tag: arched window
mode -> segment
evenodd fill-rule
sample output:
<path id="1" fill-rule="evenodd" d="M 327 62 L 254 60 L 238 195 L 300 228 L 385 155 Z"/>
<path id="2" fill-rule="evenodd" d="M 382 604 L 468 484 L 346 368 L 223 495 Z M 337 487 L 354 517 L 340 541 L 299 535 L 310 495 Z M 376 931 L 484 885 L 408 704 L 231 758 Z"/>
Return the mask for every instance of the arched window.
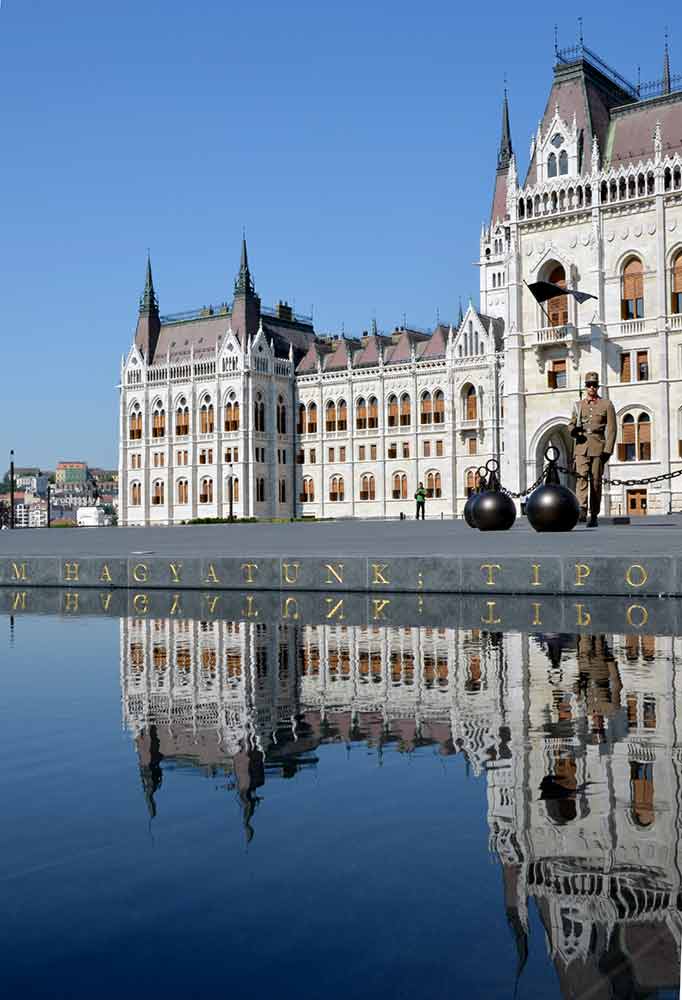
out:
<path id="1" fill-rule="evenodd" d="M 344 500 L 344 480 L 342 476 L 333 476 L 330 481 L 329 492 L 329 500 L 332 502 L 339 502 Z"/>
<path id="2" fill-rule="evenodd" d="M 138 482 L 132 482 L 130 489 L 130 506 L 139 506 L 141 503 L 141 484 Z"/>
<path id="3" fill-rule="evenodd" d="M 347 413 L 347 405 L 345 400 L 341 399 L 338 404 L 337 430 L 342 431 L 347 430 L 347 422 L 348 418 Z"/>
<path id="4" fill-rule="evenodd" d="M 224 428 L 226 432 L 233 432 L 239 430 L 240 422 L 240 409 L 239 404 L 232 393 L 226 402 L 224 412 Z"/>
<path id="5" fill-rule="evenodd" d="M 152 437 L 157 438 L 165 437 L 166 427 L 166 423 L 165 410 L 159 401 L 155 406 L 152 415 Z"/>
<path id="6" fill-rule="evenodd" d="M 314 480 L 310 477 L 304 477 L 302 484 L 302 492 L 300 498 L 301 502 L 304 503 L 314 502 L 315 498 Z"/>
<path id="7" fill-rule="evenodd" d="M 262 477 L 257 477 L 255 482 L 256 490 L 256 502 L 265 502 L 265 479 Z"/>
<path id="8" fill-rule="evenodd" d="M 177 499 L 177 503 L 181 505 L 188 504 L 189 502 L 189 485 L 187 479 L 180 479 L 177 483 L 176 491 Z"/>
<path id="9" fill-rule="evenodd" d="M 282 435 L 286 434 L 287 419 L 285 402 L 282 396 L 279 396 L 277 406 L 277 432 Z"/>
<path id="10" fill-rule="evenodd" d="M 427 391 L 422 394 L 420 402 L 420 421 L 422 425 L 427 425 L 432 423 L 432 413 L 433 403 L 431 394 Z"/>
<path id="11" fill-rule="evenodd" d="M 630 761 L 631 792 L 631 804 L 632 816 L 638 827 L 648 828 L 653 824 L 655 815 L 654 808 L 654 796 L 653 763 L 649 762 Z"/>
<path id="12" fill-rule="evenodd" d="M 254 402 L 254 430 L 261 433 L 265 433 L 265 404 L 262 395 L 259 391 L 256 395 Z"/>
<path id="13" fill-rule="evenodd" d="M 427 473 L 426 482 L 426 486 L 427 496 L 430 498 L 440 498 L 442 494 L 441 485 L 441 476 L 440 472 L 432 472 Z"/>
<path id="14" fill-rule="evenodd" d="M 181 397 L 178 403 L 176 411 L 176 423 L 175 432 L 178 437 L 189 435 L 189 408 L 185 398 Z"/>
<path id="15" fill-rule="evenodd" d="M 553 772 L 543 778 L 540 786 L 541 798 L 544 802 L 547 814 L 551 821 L 559 825 L 575 820 L 577 816 L 576 792 L 577 788 L 577 766 L 572 754 L 567 754 L 557 751 L 554 756 Z"/>
<path id="16" fill-rule="evenodd" d="M 626 321 L 644 317 L 644 294 L 642 262 L 638 258 L 633 258 L 624 265 L 622 276 L 621 311 L 622 319 Z"/>
<path id="17" fill-rule="evenodd" d="M 214 408 L 209 396 L 205 398 L 200 410 L 200 433 L 204 434 L 213 433 L 214 431 Z"/>
<path id="18" fill-rule="evenodd" d="M 296 430 L 298 435 L 304 434 L 306 431 L 306 408 L 304 404 L 300 403 L 297 409 L 297 425 Z"/>
<path id="19" fill-rule="evenodd" d="M 464 419 L 468 421 L 474 421 L 478 419 L 477 406 L 477 396 L 475 387 L 470 384 L 464 389 Z"/>
<path id="20" fill-rule="evenodd" d="M 409 394 L 405 393 L 401 396 L 400 403 L 400 426 L 403 427 L 410 426 L 411 420 L 411 402 Z"/>
<path id="21" fill-rule="evenodd" d="M 142 416 L 139 404 L 135 403 L 131 412 L 129 420 L 129 440 L 140 440 L 142 437 Z"/>
<path id="22" fill-rule="evenodd" d="M 682 250 L 676 257 L 673 263 L 672 272 L 672 300 L 671 307 L 672 313 L 677 314 L 682 313 Z"/>
<path id="23" fill-rule="evenodd" d="M 407 474 L 398 472 L 394 474 L 392 486 L 392 499 L 406 500 L 408 495 L 407 478 Z"/>
<path id="24" fill-rule="evenodd" d="M 649 461 L 651 457 L 651 423 L 649 415 L 641 411 L 636 420 L 632 413 L 628 413 L 623 416 L 621 423 L 621 441 L 618 446 L 618 457 L 620 461 Z"/>
<path id="25" fill-rule="evenodd" d="M 364 501 L 375 500 L 376 495 L 375 482 L 375 477 L 370 474 L 365 474 L 361 477 L 360 500 L 366 500 Z"/>
<path id="26" fill-rule="evenodd" d="M 367 409 L 366 400 L 361 397 L 356 401 L 356 430 L 365 430 L 367 427 Z"/>
<path id="27" fill-rule="evenodd" d="M 396 395 L 392 395 L 388 397 L 387 406 L 387 426 L 390 428 L 398 426 L 398 401 Z"/>
<path id="28" fill-rule="evenodd" d="M 310 402 L 308 409 L 308 434 L 317 434 L 317 406 L 314 402 Z"/>
<path id="29" fill-rule="evenodd" d="M 232 478 L 233 502 L 239 502 L 239 478 L 234 476 Z M 229 498 L 229 494 L 227 494 Z"/>
<path id="30" fill-rule="evenodd" d="M 465 479 L 465 495 L 468 497 L 477 489 L 480 483 L 480 477 L 477 470 L 471 469 L 467 471 Z"/>
<path id="31" fill-rule="evenodd" d="M 213 503 L 213 480 L 209 477 L 205 477 L 201 479 L 199 497 L 199 503 L 204 504 Z"/>
<path id="32" fill-rule="evenodd" d="M 368 405 L 368 429 L 378 429 L 379 413 L 378 401 L 376 397 L 373 396 L 369 398 Z"/>
<path id="33" fill-rule="evenodd" d="M 443 424 L 445 419 L 445 409 L 444 394 L 442 390 L 439 389 L 434 392 L 434 401 L 433 424 Z"/>
<path id="34" fill-rule="evenodd" d="M 554 327 L 566 325 L 568 322 L 568 297 L 565 295 L 559 295 L 548 300 L 547 307 L 547 312 L 549 316 L 550 325 Z M 559 286 L 565 289 L 566 283 L 565 272 L 563 266 L 557 265 L 551 272 L 547 280 L 551 283 Z"/>
<path id="35" fill-rule="evenodd" d="M 152 505 L 163 505 L 165 501 L 164 498 L 165 493 L 163 481 L 157 480 L 153 483 L 152 492 L 152 497 L 151 499 Z"/>
<path id="36" fill-rule="evenodd" d="M 557 161 L 556 154 L 552 151 L 549 155 L 547 162 L 547 173 L 548 177 L 553 177 L 557 175 Z"/>
<path id="37" fill-rule="evenodd" d="M 336 407 L 335 403 L 332 401 L 328 401 L 325 412 L 325 429 L 327 433 L 335 432 L 337 428 Z"/>
<path id="38" fill-rule="evenodd" d="M 566 150 L 561 150 L 559 157 L 559 172 L 562 176 L 568 174 L 568 156 Z"/>

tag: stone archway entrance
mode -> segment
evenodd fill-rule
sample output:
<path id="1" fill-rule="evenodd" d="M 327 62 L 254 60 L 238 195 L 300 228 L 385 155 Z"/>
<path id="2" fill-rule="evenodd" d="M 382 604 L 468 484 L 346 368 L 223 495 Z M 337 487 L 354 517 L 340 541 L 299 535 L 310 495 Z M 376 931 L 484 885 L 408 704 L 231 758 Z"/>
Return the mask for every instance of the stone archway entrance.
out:
<path id="1" fill-rule="evenodd" d="M 573 452 L 573 441 L 565 425 L 556 425 L 545 432 L 539 441 L 536 451 L 536 469 L 535 478 L 539 477 L 541 472 L 545 465 L 545 453 L 550 446 L 556 448 L 559 453 L 558 466 L 565 468 L 571 467 Z M 561 483 L 570 489 L 575 491 L 575 476 L 571 474 L 560 473 Z"/>

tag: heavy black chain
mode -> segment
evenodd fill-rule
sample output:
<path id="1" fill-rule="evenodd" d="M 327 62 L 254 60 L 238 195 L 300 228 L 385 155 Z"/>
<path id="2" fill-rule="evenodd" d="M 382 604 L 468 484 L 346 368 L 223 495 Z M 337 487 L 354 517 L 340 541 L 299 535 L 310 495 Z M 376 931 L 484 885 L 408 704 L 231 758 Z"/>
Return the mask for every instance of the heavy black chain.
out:
<path id="1" fill-rule="evenodd" d="M 545 472 L 543 471 L 537 480 L 532 485 L 521 491 L 517 492 L 512 491 L 506 488 L 502 487 L 502 491 L 513 498 L 519 499 L 528 495 L 542 483 L 545 477 Z"/>
<path id="2" fill-rule="evenodd" d="M 642 486 L 665 481 L 669 481 L 675 478 L 682 476 L 682 469 L 673 472 L 637 479 L 616 479 L 604 478 L 602 483 L 612 486 Z M 576 470 L 564 467 L 558 467 L 559 471 L 566 474 L 572 475 L 579 479 L 588 480 L 590 477 L 579 473 Z"/>

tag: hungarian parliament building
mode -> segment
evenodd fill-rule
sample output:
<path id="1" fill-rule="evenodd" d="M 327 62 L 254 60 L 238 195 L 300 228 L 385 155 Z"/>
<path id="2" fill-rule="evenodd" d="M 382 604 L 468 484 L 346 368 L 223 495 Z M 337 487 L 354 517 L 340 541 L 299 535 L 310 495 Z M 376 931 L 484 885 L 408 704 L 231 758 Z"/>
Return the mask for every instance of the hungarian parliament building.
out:
<path id="1" fill-rule="evenodd" d="M 446 761 L 456 757 L 483 783 L 489 850 L 500 871 L 499 907 L 504 908 L 521 975 L 528 956 L 530 925 L 538 916 L 546 934 L 547 951 L 566 996 L 655 996 L 659 989 L 678 989 L 682 910 L 682 679 L 677 677 L 682 640 L 644 635 L 594 635 L 499 633 L 470 629 L 327 624 L 183 619 L 121 618 L 120 631 L 122 705 L 125 724 L 137 752 L 142 794 L 151 818 L 172 811 L 175 784 L 194 772 L 234 794 L 246 841 L 259 834 L 259 803 L 270 794 L 272 782 L 316 766 L 321 782 L 325 777 L 324 744 L 368 747 L 380 764 L 383 753 L 416 754 L 430 748 Z M 453 811 L 453 851 L 462 832 Z M 509 968 L 511 997 L 515 972 Z"/>
<path id="2" fill-rule="evenodd" d="M 455 324 L 439 324 L 430 333 L 403 325 L 388 334 L 373 326 L 358 337 L 317 335 L 310 317 L 297 315 L 286 301 L 265 309 L 255 288 L 244 242 L 232 301 L 182 314 L 161 317 L 149 263 L 133 344 L 122 363 L 120 377 L 119 523 L 126 525 L 173 524 L 199 517 L 394 517 L 411 512 L 418 483 L 425 485 L 428 516 L 458 516 L 477 481 L 477 470 L 492 458 L 500 462 L 504 487 L 519 492 L 537 480 L 549 444 L 559 449 L 561 466 L 568 469 L 572 450 L 567 428 L 587 371 L 595 371 L 618 416 L 618 437 L 608 474 L 615 479 L 641 480 L 682 470 L 682 91 L 671 74 L 666 43 L 662 81 L 653 87 L 633 86 L 583 45 L 557 52 L 549 94 L 531 145 L 524 178 L 512 144 L 508 98 L 505 92 L 497 163 L 492 162 L 493 200 L 479 238 L 479 306 L 471 303 Z M 603 514 L 641 514 L 682 511 L 682 477 L 655 483 L 605 488 Z M 541 280 L 596 296 L 580 305 L 572 295 L 559 295 L 540 307 L 526 285 Z"/>

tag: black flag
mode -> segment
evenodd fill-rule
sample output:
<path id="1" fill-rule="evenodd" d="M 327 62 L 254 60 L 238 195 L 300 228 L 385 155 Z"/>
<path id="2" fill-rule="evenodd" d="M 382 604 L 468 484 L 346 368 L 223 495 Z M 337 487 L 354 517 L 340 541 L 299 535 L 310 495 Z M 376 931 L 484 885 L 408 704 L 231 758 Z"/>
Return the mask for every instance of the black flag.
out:
<path id="1" fill-rule="evenodd" d="M 552 298 L 563 295 L 571 295 L 580 304 L 590 299 L 597 299 L 597 296 L 587 293 L 572 289 L 564 288 L 556 284 L 545 281 L 540 281 L 526 285 L 540 305 L 541 304 Z"/>

